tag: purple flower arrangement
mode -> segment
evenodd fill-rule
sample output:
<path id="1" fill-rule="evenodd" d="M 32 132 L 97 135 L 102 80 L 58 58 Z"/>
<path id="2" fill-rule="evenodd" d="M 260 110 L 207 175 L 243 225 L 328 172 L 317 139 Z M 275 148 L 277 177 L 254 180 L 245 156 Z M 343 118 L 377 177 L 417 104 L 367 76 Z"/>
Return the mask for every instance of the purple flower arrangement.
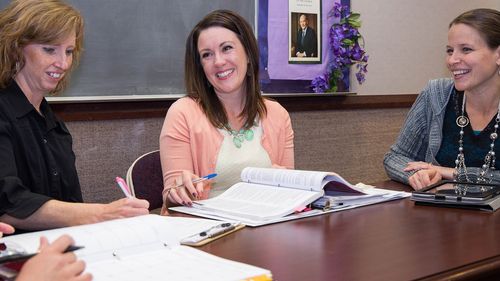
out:
<path id="1" fill-rule="evenodd" d="M 332 58 L 327 65 L 327 70 L 323 75 L 319 75 L 310 82 L 314 92 L 337 92 L 339 80 L 347 84 L 348 82 L 347 71 L 352 65 L 356 65 L 357 71 L 355 75 L 359 85 L 365 81 L 365 76 L 367 69 L 368 56 L 364 49 L 364 42 L 362 37 L 358 30 L 361 25 L 359 13 L 351 13 L 348 6 L 344 6 L 337 2 L 327 16 L 339 19 L 339 22 L 332 25 L 329 31 L 329 48 L 332 54 Z"/>

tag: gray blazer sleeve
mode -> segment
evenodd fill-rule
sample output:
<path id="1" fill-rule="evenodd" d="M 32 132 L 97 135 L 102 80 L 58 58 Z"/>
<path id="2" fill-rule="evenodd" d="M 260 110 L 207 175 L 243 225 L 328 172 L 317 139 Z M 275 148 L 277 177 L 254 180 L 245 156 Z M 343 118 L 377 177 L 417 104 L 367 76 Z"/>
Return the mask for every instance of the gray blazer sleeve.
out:
<path id="1" fill-rule="evenodd" d="M 430 104 L 431 102 L 430 95 L 432 94 L 428 86 L 417 98 L 409 112 L 403 125 L 398 138 L 384 158 L 384 167 L 388 176 L 392 179 L 403 183 L 408 184 L 408 177 L 413 173 L 403 171 L 409 161 L 425 161 L 425 156 L 427 148 L 429 144 L 429 126 L 432 113 Z"/>

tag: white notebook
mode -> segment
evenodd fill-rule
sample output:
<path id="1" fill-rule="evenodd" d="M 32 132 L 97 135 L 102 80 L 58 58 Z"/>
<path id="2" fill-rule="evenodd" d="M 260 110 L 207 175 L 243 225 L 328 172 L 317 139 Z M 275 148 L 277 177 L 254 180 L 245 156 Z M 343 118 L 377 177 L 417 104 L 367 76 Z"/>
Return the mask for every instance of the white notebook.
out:
<path id="1" fill-rule="evenodd" d="M 33 253 L 37 251 L 39 244 L 39 237 L 43 235 L 52 241 L 63 234 L 69 234 L 74 238 L 75 244 L 84 248 L 73 252 L 80 258 L 86 262 L 86 272 L 90 272 L 96 281 L 118 280 L 123 281 L 129 280 L 133 281 L 142 280 L 152 281 L 157 280 L 245 280 L 256 277 L 260 280 L 271 280 L 271 274 L 269 270 L 250 265 L 221 258 L 187 246 L 180 245 L 179 241 L 184 238 L 203 231 L 220 223 L 220 221 L 194 218 L 166 217 L 155 215 L 146 215 L 137 217 L 115 220 L 88 225 L 69 227 L 4 237 L 0 241 L 6 244 L 24 248 L 27 253 Z"/>

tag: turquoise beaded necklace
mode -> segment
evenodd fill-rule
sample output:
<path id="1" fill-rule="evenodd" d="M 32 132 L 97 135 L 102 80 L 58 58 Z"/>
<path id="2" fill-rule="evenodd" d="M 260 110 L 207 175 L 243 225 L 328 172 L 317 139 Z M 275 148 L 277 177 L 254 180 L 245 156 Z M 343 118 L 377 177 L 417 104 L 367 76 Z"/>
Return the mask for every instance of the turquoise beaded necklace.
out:
<path id="1" fill-rule="evenodd" d="M 246 129 L 248 130 L 242 129 L 241 129 L 238 131 L 230 129 L 229 131 L 228 129 L 229 134 L 233 137 L 233 143 L 237 148 L 241 148 L 242 144 L 245 140 L 248 141 L 249 141 L 253 140 L 254 134 L 253 130 L 251 129 Z M 228 126 L 229 128 L 231 127 L 229 126 Z"/>

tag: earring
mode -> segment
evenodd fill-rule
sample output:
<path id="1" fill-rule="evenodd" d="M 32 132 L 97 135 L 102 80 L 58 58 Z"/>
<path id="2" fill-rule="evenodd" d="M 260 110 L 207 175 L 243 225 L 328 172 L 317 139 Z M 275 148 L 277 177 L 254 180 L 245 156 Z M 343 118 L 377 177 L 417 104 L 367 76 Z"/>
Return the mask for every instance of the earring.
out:
<path id="1" fill-rule="evenodd" d="M 20 62 L 18 61 L 16 61 L 15 66 L 15 72 L 16 74 L 19 73 L 21 67 L 20 66 Z"/>

